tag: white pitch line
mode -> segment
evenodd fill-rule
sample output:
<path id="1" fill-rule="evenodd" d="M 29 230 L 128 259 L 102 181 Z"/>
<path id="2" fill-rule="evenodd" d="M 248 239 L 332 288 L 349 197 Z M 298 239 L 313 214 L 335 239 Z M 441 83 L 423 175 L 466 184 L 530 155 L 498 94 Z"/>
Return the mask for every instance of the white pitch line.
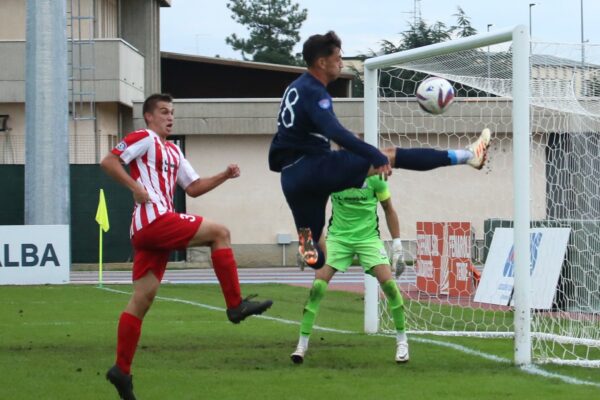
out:
<path id="1" fill-rule="evenodd" d="M 411 341 L 436 345 L 446 347 L 472 355 L 492 361 L 508 364 L 512 364 L 512 360 L 474 350 L 464 346 L 452 343 L 411 336 Z M 547 371 L 544 370 L 534 365 L 528 365 L 519 367 L 524 372 L 534 375 L 538 375 L 549 378 L 554 378 L 570 384 L 586 385 L 600 387 L 600 383 L 592 382 L 579 379 Z"/>
<path id="2" fill-rule="evenodd" d="M 416 337 L 413 335 L 410 339 L 419 343 L 434 344 L 440 346 L 447 347 L 461 352 L 495 362 L 510 364 L 513 362 L 508 359 L 491 354 L 486 353 L 476 350 L 454 343 L 441 341 L 425 338 Z"/>
<path id="3" fill-rule="evenodd" d="M 495 362 L 506 364 L 512 364 L 512 360 L 486 353 L 453 343 L 424 338 L 416 337 L 412 335 L 409 340 L 414 342 L 430 344 L 448 348 L 467 354 Z M 600 383 L 588 381 L 544 370 L 534 365 L 518 367 L 524 372 L 532 375 L 536 375 L 547 378 L 557 379 L 569 384 L 592 386 L 600 388 Z M 221 312 L 227 311 L 224 308 L 182 299 L 156 296 L 156 299 L 185 304 Z M 300 325 L 300 322 L 274 317 L 262 315 L 257 315 L 252 318 L 258 318 L 277 322 L 290 325 Z M 314 325 L 313 329 L 317 330 L 343 334 L 359 334 L 362 332 L 336 329 Z M 98 287 L 99 289 L 115 293 L 131 295 L 130 292 L 104 287 Z M 393 337 L 395 335 L 387 334 L 374 334 L 373 336 Z"/>
<path id="4" fill-rule="evenodd" d="M 226 312 L 225 308 L 213 306 L 182 299 L 165 297 L 161 296 L 154 297 L 161 300 L 184 304 L 191 305 L 216 311 Z M 274 317 L 263 315 L 256 315 L 252 318 L 258 318 L 293 325 L 300 325 L 300 322 Z M 354 331 L 342 330 L 315 325 L 313 328 L 317 330 L 325 331 L 344 334 L 354 334 L 359 333 Z M 98 289 L 100 289 L 116 293 L 129 295 L 132 293 L 128 292 L 110 288 L 103 287 Z"/>

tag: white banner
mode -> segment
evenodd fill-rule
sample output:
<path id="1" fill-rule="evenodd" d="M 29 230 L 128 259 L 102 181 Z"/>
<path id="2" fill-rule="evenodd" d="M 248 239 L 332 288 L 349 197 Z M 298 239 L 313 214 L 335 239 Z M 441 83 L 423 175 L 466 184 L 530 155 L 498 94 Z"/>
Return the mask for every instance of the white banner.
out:
<path id="1" fill-rule="evenodd" d="M 554 298 L 561 269 L 564 259 L 570 232 L 570 228 L 532 228 L 530 235 L 530 262 L 532 301 L 531 307 L 535 309 L 550 309 Z M 481 280 L 477 289 L 474 301 L 478 302 L 501 305 L 511 305 L 514 282 L 514 237 L 512 228 L 496 228 L 494 234 L 483 272 Z"/>
<path id="2" fill-rule="evenodd" d="M 0 226 L 0 285 L 13 284 L 60 284 L 69 282 L 70 260 L 69 225 L 20 225 L 18 226 Z"/>

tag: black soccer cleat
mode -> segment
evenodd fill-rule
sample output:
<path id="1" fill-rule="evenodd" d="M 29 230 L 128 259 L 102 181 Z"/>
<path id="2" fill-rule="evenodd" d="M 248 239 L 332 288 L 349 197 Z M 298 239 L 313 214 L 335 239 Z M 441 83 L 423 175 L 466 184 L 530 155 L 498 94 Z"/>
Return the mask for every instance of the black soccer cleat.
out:
<path id="1" fill-rule="evenodd" d="M 117 365 L 115 365 L 109 369 L 106 374 L 106 379 L 112 383 L 115 387 L 121 399 L 126 400 L 137 400 L 133 392 L 132 376 L 126 374 L 121 371 Z"/>
<path id="2" fill-rule="evenodd" d="M 256 297 L 256 295 L 251 295 L 242 300 L 242 302 L 236 307 L 227 309 L 226 313 L 228 318 L 232 323 L 237 324 L 242 321 L 247 317 L 253 315 L 257 315 L 261 314 L 265 311 L 270 308 L 273 303 L 271 300 L 266 300 L 261 302 L 255 301 L 251 301 L 252 298 Z"/>

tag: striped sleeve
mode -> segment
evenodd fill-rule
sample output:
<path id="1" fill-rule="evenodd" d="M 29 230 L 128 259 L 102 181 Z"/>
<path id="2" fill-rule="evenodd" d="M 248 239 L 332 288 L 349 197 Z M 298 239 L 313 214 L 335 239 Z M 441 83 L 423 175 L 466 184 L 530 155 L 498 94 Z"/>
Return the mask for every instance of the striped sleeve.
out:
<path id="1" fill-rule="evenodd" d="M 200 178 L 199 176 L 184 156 L 182 152 L 178 146 L 177 148 L 180 158 L 180 163 L 179 168 L 177 174 L 177 184 L 185 190 L 188 186 L 196 180 Z"/>
<path id="2" fill-rule="evenodd" d="M 134 159 L 146 153 L 153 142 L 149 134 L 146 130 L 139 130 L 141 131 L 136 131 L 129 134 L 114 148 L 110 151 L 121 158 L 125 164 L 129 164 Z"/>

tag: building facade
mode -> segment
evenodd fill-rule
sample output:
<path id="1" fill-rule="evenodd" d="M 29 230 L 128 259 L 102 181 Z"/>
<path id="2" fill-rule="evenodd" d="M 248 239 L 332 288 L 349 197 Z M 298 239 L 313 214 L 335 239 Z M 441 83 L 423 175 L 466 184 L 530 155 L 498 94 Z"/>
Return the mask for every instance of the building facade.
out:
<path id="1" fill-rule="evenodd" d="M 118 142 L 124 133 L 143 127 L 142 102 L 151 93 L 170 90 L 175 96 L 176 121 L 174 130 L 191 163 L 201 176 L 214 175 L 231 163 L 240 164 L 241 176 L 198 198 L 185 200 L 185 210 L 223 223 L 229 227 L 239 264 L 245 266 L 294 265 L 297 244 L 293 220 L 280 188 L 279 175 L 268 170 L 267 150 L 275 131 L 281 93 L 289 81 L 300 75 L 305 69 L 169 53 L 161 54 L 159 50 L 160 7 L 170 7 L 172 2 L 163 0 L 66 0 L 70 7 L 69 19 L 71 88 L 70 160 L 72 164 L 97 164 L 106 152 Z M 441 221 L 471 221 L 478 238 L 483 237 L 484 220 L 491 218 L 512 219 L 512 137 L 510 100 L 494 99 L 495 105 L 458 98 L 446 116 L 453 126 L 440 125 L 442 119 L 420 112 L 414 99 L 407 98 L 391 107 L 389 117 L 382 117 L 381 124 L 400 134 L 383 136 L 380 145 L 429 146 L 440 148 L 462 148 L 483 129 L 481 115 L 486 112 L 487 122 L 497 138 L 493 150 L 498 156 L 491 160 L 491 169 L 481 172 L 467 167 L 447 168 L 425 173 L 397 171 L 389 179 L 393 200 L 400 217 L 402 238 L 412 242 L 416 236 L 416 222 L 426 218 Z M 24 163 L 25 111 L 25 1 L 4 0 L 0 5 L 0 116 L 5 116 L 6 130 L 0 133 L 0 165 Z M 363 133 L 363 98 L 350 98 L 352 73 L 346 73 L 333 89 L 335 111 L 344 126 L 359 134 Z M 532 160 L 532 168 L 540 178 L 533 180 L 532 215 L 536 220 L 546 216 L 546 147 L 538 146 Z M 205 262 L 208 258 L 206 249 L 188 251 L 187 260 Z M 466 208 L 464 199 L 478 198 L 483 190 L 490 201 L 473 202 Z M 126 231 L 117 238 L 128 249 L 128 239 Z M 122 205 L 126 221 L 131 206 L 129 202 Z M 434 188 L 434 196 L 424 194 L 423 187 Z M 382 237 L 389 239 L 387 229 L 382 225 Z M 291 236 L 291 243 L 281 239 Z"/>
<path id="2" fill-rule="evenodd" d="M 101 157 L 117 142 L 120 132 L 132 129 L 132 102 L 143 100 L 146 95 L 160 90 L 160 47 L 159 40 L 160 8 L 170 6 L 171 0 L 67 0 L 67 19 L 70 123 L 70 162 L 80 164 L 98 163 Z M 0 3 L 0 115 L 5 116 L 6 130 L 0 137 L 0 164 L 24 164 L 25 121 L 26 6 L 26 0 L 5 0 Z"/>

